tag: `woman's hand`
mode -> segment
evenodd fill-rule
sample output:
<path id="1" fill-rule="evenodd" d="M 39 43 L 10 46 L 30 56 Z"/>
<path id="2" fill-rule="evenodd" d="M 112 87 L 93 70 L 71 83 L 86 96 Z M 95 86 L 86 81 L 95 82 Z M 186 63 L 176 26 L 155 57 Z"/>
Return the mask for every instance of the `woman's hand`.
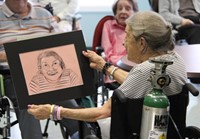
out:
<path id="1" fill-rule="evenodd" d="M 58 23 L 62 20 L 57 16 L 53 16 L 53 19 Z"/>
<path id="2" fill-rule="evenodd" d="M 104 64 L 105 66 L 106 61 L 100 56 L 93 51 L 87 50 L 88 51 L 84 51 L 82 52 L 85 57 L 89 58 L 90 63 L 90 67 L 99 71 L 102 71 Z"/>
<path id="3" fill-rule="evenodd" d="M 44 105 L 28 105 L 28 112 L 34 116 L 35 118 L 40 120 L 47 119 L 50 117 L 50 113 L 51 105 L 50 104 L 46 104 Z"/>
<path id="4" fill-rule="evenodd" d="M 187 19 L 183 18 L 181 22 L 181 26 L 184 26 L 194 24 L 194 22 L 189 19 Z"/>

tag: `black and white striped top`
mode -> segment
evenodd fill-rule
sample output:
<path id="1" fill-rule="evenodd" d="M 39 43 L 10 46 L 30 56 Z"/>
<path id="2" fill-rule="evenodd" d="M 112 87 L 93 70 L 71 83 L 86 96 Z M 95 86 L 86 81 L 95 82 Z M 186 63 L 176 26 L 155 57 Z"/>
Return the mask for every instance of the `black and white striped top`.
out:
<path id="1" fill-rule="evenodd" d="M 146 80 L 150 77 L 150 73 L 151 69 L 155 67 L 155 64 L 148 61 L 142 62 L 144 63 L 139 64 L 132 69 L 129 73 L 126 79 L 122 85 L 117 89 L 121 90 L 124 93 L 126 97 L 131 98 L 141 98 L 143 97 L 152 90 L 151 82 L 150 82 Z M 168 54 L 157 57 L 155 58 L 157 58 L 161 57 L 162 59 L 165 58 L 169 59 L 173 61 L 173 64 L 168 66 L 167 65 L 166 74 L 170 75 L 171 81 L 170 85 L 164 88 L 164 91 L 167 96 L 172 95 L 174 95 L 180 93 L 182 89 L 182 86 L 186 83 L 187 79 L 186 68 L 184 64 L 184 62 L 180 55 L 179 55 L 175 52 L 171 52 Z"/>

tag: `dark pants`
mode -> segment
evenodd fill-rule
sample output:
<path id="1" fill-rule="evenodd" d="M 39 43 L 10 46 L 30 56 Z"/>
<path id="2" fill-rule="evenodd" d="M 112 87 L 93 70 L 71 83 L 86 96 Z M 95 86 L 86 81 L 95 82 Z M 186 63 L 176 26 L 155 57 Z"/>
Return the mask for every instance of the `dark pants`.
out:
<path id="1" fill-rule="evenodd" d="M 178 33 L 178 39 L 187 39 L 185 40 L 189 43 L 187 44 L 200 44 L 200 37 L 199 39 L 200 33 L 200 18 L 198 15 L 197 17 L 191 16 L 186 16 L 188 17 L 184 17 L 191 20 L 195 23 L 193 25 L 189 25 L 183 26 L 177 29 Z"/>
<path id="2" fill-rule="evenodd" d="M 5 75 L 4 73 L 4 80 L 5 92 L 6 96 L 10 98 L 14 105 L 15 110 L 17 118 L 19 123 L 19 127 L 21 131 L 21 133 L 22 139 L 43 139 L 40 123 L 40 121 L 35 119 L 34 117 L 27 112 L 27 110 L 19 110 L 13 86 L 12 81 L 10 75 Z M 78 122 L 75 120 L 67 119 L 63 119 L 61 122 L 64 124 L 67 130 L 67 132 L 70 136 L 74 134 L 79 129 L 78 126 Z M 64 101 L 57 104 L 65 107 L 73 108 L 78 107 L 78 106 L 75 100 L 66 100 L 68 101 Z"/>
<path id="3" fill-rule="evenodd" d="M 187 44 L 200 44 L 200 37 L 199 39 L 200 33 L 200 24 L 195 24 L 193 25 L 189 25 L 180 27 L 178 30 L 178 38 L 181 39 L 187 39 L 185 40 L 189 43 Z"/>
<path id="4" fill-rule="evenodd" d="M 185 16 L 184 18 L 192 20 L 195 24 L 200 24 L 200 15 L 198 16 Z"/>

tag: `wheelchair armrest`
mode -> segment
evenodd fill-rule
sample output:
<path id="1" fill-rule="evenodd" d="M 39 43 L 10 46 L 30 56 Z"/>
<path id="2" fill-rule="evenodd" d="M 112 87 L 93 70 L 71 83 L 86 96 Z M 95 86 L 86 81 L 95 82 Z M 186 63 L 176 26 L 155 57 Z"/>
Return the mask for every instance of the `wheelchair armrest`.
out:
<path id="1" fill-rule="evenodd" d="M 124 103 L 127 102 L 127 98 L 121 90 L 117 89 L 115 89 L 114 92 L 116 96 L 120 101 L 120 102 Z"/>
<path id="2" fill-rule="evenodd" d="M 105 51 L 104 50 L 101 46 L 96 46 L 95 50 L 98 55 L 103 55 L 101 54 Z"/>
<path id="3" fill-rule="evenodd" d="M 185 130 L 185 136 L 189 138 L 200 138 L 200 128 L 199 128 L 195 126 L 187 126 Z"/>
<path id="4" fill-rule="evenodd" d="M 77 26 L 77 21 L 79 21 L 82 17 L 82 15 L 80 14 L 76 14 L 71 18 L 73 19 L 68 18 L 66 19 L 70 21 L 71 19 L 72 21 L 72 30 L 77 30 L 78 29 Z"/>
<path id="5" fill-rule="evenodd" d="M 190 83 L 186 83 L 185 86 L 188 91 L 194 96 L 198 96 L 199 94 L 199 90 L 198 90 Z"/>

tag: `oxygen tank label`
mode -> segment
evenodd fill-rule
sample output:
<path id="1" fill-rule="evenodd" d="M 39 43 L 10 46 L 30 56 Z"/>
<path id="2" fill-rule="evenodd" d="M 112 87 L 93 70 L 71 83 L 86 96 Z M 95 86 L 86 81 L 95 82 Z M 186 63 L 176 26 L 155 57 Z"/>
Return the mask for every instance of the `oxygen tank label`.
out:
<path id="1" fill-rule="evenodd" d="M 140 136 L 141 138 L 139 139 L 166 139 L 167 130 L 169 114 L 169 108 L 154 108 L 143 105 L 142 123 Z"/>
<path id="2" fill-rule="evenodd" d="M 157 131 L 150 131 L 150 133 L 148 139 L 166 139 L 166 133 L 165 132 Z"/>
<path id="3" fill-rule="evenodd" d="M 168 115 L 159 115 L 155 114 L 154 119 L 154 130 L 161 130 L 162 131 L 167 129 L 168 121 Z"/>

